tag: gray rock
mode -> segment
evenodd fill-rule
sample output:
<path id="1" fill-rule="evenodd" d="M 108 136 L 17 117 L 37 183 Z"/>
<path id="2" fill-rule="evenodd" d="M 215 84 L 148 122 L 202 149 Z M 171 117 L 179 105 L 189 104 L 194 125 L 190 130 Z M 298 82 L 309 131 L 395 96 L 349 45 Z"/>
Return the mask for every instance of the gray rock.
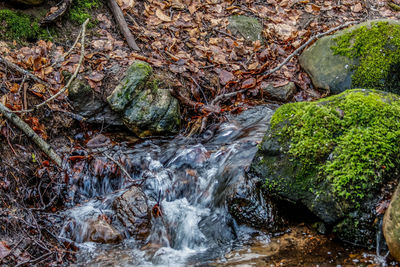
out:
<path id="1" fill-rule="evenodd" d="M 123 226 L 127 234 L 133 237 L 137 240 L 145 240 L 150 233 L 151 225 L 151 215 L 150 210 L 147 203 L 147 199 L 144 193 L 139 187 L 134 186 L 113 201 L 113 208 L 116 212 L 116 216 Z"/>
<path id="2" fill-rule="evenodd" d="M 262 35 L 263 27 L 260 23 L 256 18 L 239 15 L 236 15 L 229 18 L 229 23 L 228 28 L 232 33 L 236 35 L 239 34 L 243 36 L 246 40 L 251 41 L 255 41 L 260 40 L 262 43 Z"/>
<path id="3" fill-rule="evenodd" d="M 130 130 L 140 137 L 159 135 L 166 135 L 175 134 L 179 131 L 180 123 L 179 102 L 165 89 L 158 88 L 158 82 L 150 78 L 152 71 L 150 65 L 141 61 L 136 61 L 131 65 L 123 79 L 107 99 L 112 109 L 120 113 L 124 123 Z"/>
<path id="4" fill-rule="evenodd" d="M 119 117 L 117 113 L 113 112 L 106 103 L 101 100 L 96 98 L 92 90 L 86 81 L 79 79 L 75 79 L 72 83 L 69 89 L 69 93 L 68 97 L 70 100 L 74 108 L 74 112 L 86 118 L 88 123 L 106 123 L 109 125 L 123 125 L 122 121 Z"/>
<path id="5" fill-rule="evenodd" d="M 383 221 L 383 233 L 391 255 L 398 261 L 400 261 L 400 186 L 398 186 L 395 192 L 392 197 L 391 203 L 385 213 Z"/>
<path id="6" fill-rule="evenodd" d="M 296 86 L 294 82 L 289 82 L 288 84 L 281 86 L 275 87 L 271 84 L 263 82 L 261 85 L 261 88 L 263 91 L 264 96 L 269 98 L 270 97 L 277 100 L 282 102 L 286 102 L 290 101 L 293 97 L 296 91 Z"/>
<path id="7" fill-rule="evenodd" d="M 326 90 L 334 94 L 340 93 L 348 89 L 359 87 L 353 84 L 353 80 L 352 77 L 360 63 L 358 58 L 353 58 L 353 59 L 340 55 L 335 55 L 331 47 L 335 46 L 336 44 L 335 38 L 342 36 L 363 26 L 371 27 L 371 25 L 377 22 L 387 22 L 390 24 L 400 25 L 400 22 L 395 20 L 372 20 L 374 21 L 369 21 L 359 24 L 338 32 L 332 35 L 323 37 L 316 42 L 302 53 L 299 59 L 301 67 L 309 74 L 315 87 L 317 88 Z"/>

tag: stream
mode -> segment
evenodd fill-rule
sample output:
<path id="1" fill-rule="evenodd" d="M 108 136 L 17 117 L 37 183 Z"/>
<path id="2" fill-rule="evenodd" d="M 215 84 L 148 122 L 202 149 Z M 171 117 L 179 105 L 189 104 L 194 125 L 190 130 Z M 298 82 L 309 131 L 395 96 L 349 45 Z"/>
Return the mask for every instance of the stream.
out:
<path id="1" fill-rule="evenodd" d="M 328 263 L 334 266 L 347 263 L 363 266 L 370 264 L 385 266 L 385 259 L 367 251 L 360 250 L 335 243 L 328 238 L 317 234 L 303 225 L 277 233 L 260 231 L 252 227 L 240 224 L 232 217 L 227 203 L 231 195 L 246 178 L 245 173 L 257 150 L 257 145 L 262 139 L 273 111 L 268 106 L 260 106 L 230 118 L 214 129 L 209 129 L 201 137 L 189 138 L 179 136 L 172 139 L 155 139 L 132 143 L 128 142 L 112 143 L 106 138 L 103 144 L 84 147 L 76 150 L 71 154 L 86 157 L 90 154 L 91 160 L 69 162 L 69 171 L 68 175 L 70 207 L 61 214 L 65 219 L 59 238 L 73 241 L 79 248 L 77 255 L 77 265 L 84 266 L 268 266 L 284 262 L 285 258 L 304 258 L 304 264 Z M 260 198 L 253 199 L 261 208 L 255 211 L 260 217 L 274 220 L 274 210 Z M 98 228 L 93 232 L 93 225 L 99 225 L 95 220 L 101 220 L 107 227 L 100 228 L 109 233 L 111 228 L 121 233 L 110 242 L 105 242 Z M 134 200 L 142 206 L 137 208 L 128 207 L 132 213 L 126 214 L 117 207 L 127 207 L 121 199 L 126 200 L 127 192 L 134 192 Z M 151 216 L 132 220 L 140 212 L 147 214 L 146 209 L 151 210 Z M 127 173 L 115 170 L 120 168 L 116 162 L 122 164 Z M 140 228 L 129 232 L 129 223 Z M 306 250 L 311 251 L 310 256 L 305 256 Z M 122 235 L 129 237 L 120 241 Z M 256 190 L 250 186 L 249 190 Z"/>

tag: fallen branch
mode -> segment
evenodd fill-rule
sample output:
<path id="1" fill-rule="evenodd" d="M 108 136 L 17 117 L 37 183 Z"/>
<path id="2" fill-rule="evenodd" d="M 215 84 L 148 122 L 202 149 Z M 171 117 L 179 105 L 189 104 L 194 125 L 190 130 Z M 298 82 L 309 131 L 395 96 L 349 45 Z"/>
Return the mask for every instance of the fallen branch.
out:
<path id="1" fill-rule="evenodd" d="M 137 45 L 131 32 L 124 18 L 124 16 L 121 9 L 117 3 L 113 0 L 108 0 L 108 3 L 111 10 L 120 29 L 127 42 L 129 47 L 134 50 L 139 51 L 140 51 L 140 49 Z"/>
<path id="2" fill-rule="evenodd" d="M 22 131 L 37 144 L 40 149 L 52 160 L 60 167 L 62 166 L 62 161 L 60 157 L 56 154 L 49 144 L 44 141 L 40 136 L 33 131 L 27 123 L 26 123 L 13 112 L 1 103 L 0 104 L 0 113 L 2 114 Z"/>
<path id="3" fill-rule="evenodd" d="M 13 63 L 8 61 L 4 58 L 1 55 L 0 57 L 0 63 L 4 64 L 7 67 L 22 74 L 28 78 L 38 83 L 40 83 L 48 87 L 51 87 L 51 85 L 38 77 L 30 72 L 24 69 Z"/>
<path id="4" fill-rule="evenodd" d="M 170 89 L 170 93 L 182 103 L 185 105 L 193 107 L 194 109 L 204 113 L 220 113 L 220 108 L 216 106 L 210 105 L 206 105 L 202 103 L 194 101 L 193 101 L 182 95 L 178 92 L 175 90 Z"/>
<path id="5" fill-rule="evenodd" d="M 325 32 L 315 35 L 309 39 L 309 40 L 299 47 L 291 54 L 280 64 L 276 67 L 272 69 L 265 72 L 259 73 L 262 75 L 268 76 L 282 68 L 285 65 L 295 56 L 296 56 L 305 48 L 311 43 L 316 40 L 335 31 L 348 27 L 350 25 L 357 23 L 357 21 L 351 21 L 333 28 Z"/>
<path id="6" fill-rule="evenodd" d="M 309 40 L 299 47 L 284 60 L 284 61 L 274 68 L 270 70 L 263 72 L 259 73 L 258 75 L 268 76 L 274 73 L 279 70 L 285 65 L 295 56 L 296 56 L 305 48 L 311 43 L 316 40 L 335 31 L 342 29 L 349 26 L 349 25 L 357 23 L 357 21 L 351 21 L 333 28 L 325 32 L 321 33 L 318 34 L 310 38 Z M 220 101 L 234 96 L 239 93 L 243 93 L 249 89 L 242 89 L 242 90 L 235 92 L 228 93 L 217 96 L 211 103 L 211 105 L 214 105 Z"/>
<path id="7" fill-rule="evenodd" d="M 87 23 L 89 22 L 89 18 L 83 23 L 82 27 L 81 42 L 81 53 L 77 68 L 73 74 L 68 81 L 66 85 L 55 94 L 43 102 L 35 106 L 31 109 L 27 110 L 13 111 L 16 113 L 21 113 L 32 112 L 37 109 L 47 104 L 59 96 L 63 93 L 70 87 L 72 82 L 76 77 L 79 72 L 81 66 L 84 58 L 85 48 L 85 35 Z"/>
<path id="8" fill-rule="evenodd" d="M 130 182 L 135 180 L 131 178 L 131 176 L 128 172 L 120 162 L 116 160 L 112 157 L 106 153 L 103 153 L 106 157 L 115 163 L 127 177 Z"/>

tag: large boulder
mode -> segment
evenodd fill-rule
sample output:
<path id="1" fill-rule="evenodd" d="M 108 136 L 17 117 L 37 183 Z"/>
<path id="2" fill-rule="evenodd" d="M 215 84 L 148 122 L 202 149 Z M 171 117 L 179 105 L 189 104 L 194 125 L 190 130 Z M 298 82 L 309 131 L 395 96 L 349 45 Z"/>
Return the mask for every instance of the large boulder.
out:
<path id="1" fill-rule="evenodd" d="M 362 245 L 373 245 L 377 226 L 374 222 L 376 218 L 375 209 L 378 201 L 381 188 L 399 169 L 400 151 L 400 96 L 382 91 L 358 89 L 347 91 L 341 94 L 314 102 L 291 103 L 281 106 L 272 117 L 270 126 L 253 161 L 249 175 L 262 178 L 265 182 L 265 187 L 271 197 L 283 201 L 301 204 L 327 224 L 333 227 L 339 238 Z"/>
<path id="2" fill-rule="evenodd" d="M 168 135 L 175 134 L 179 131 L 180 125 L 180 120 L 179 105 L 177 100 L 171 96 L 168 90 L 159 88 L 157 80 L 151 79 L 152 69 L 149 64 L 141 61 L 135 61 L 129 68 L 125 76 L 120 83 L 114 90 L 107 100 L 113 110 L 121 114 L 124 124 L 133 132 L 140 137 L 159 135 Z"/>
<path id="3" fill-rule="evenodd" d="M 377 89 L 399 93 L 400 91 L 400 78 L 398 74 L 400 67 L 400 22 L 396 20 L 374 20 L 359 24 L 338 32 L 333 35 L 323 37 L 303 52 L 299 59 L 302 67 L 310 76 L 315 87 L 329 91 L 334 94 L 340 93 L 347 89 L 354 88 L 364 88 Z"/>
<path id="4" fill-rule="evenodd" d="M 392 197 L 391 202 L 384 216 L 383 223 L 383 232 L 388 247 L 391 255 L 398 261 L 400 261 L 400 185 L 396 190 Z"/>
<path id="5" fill-rule="evenodd" d="M 120 196 L 115 199 L 113 203 L 113 208 L 120 223 L 122 224 L 126 234 L 129 236 L 133 237 L 137 240 L 145 240 L 149 234 L 151 229 L 151 213 L 147 203 L 147 198 L 143 191 L 137 186 L 133 186 L 125 192 Z"/>

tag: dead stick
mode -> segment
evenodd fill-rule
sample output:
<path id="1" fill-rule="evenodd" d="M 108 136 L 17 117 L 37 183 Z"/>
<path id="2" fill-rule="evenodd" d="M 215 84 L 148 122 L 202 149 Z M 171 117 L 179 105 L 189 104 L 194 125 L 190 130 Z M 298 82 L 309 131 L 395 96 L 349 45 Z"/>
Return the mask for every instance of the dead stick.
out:
<path id="1" fill-rule="evenodd" d="M 24 69 L 13 63 L 8 61 L 4 58 L 1 55 L 0 58 L 0 63 L 3 63 L 7 67 L 13 69 L 13 70 L 18 72 L 37 82 L 47 86 L 47 87 L 51 87 L 51 85 L 38 77 L 30 72 Z"/>
<path id="2" fill-rule="evenodd" d="M 270 70 L 263 72 L 258 75 L 261 75 L 268 76 L 274 73 L 280 69 L 290 61 L 293 57 L 297 55 L 313 41 L 318 39 L 335 31 L 339 30 L 357 22 L 358 21 L 353 21 L 343 24 L 331 29 L 323 33 L 320 33 L 310 38 L 309 40 L 299 47 L 292 53 L 281 63 L 276 67 Z M 228 93 L 217 96 L 211 103 L 211 105 L 215 105 L 218 102 L 224 99 L 226 99 L 234 96 L 238 93 L 242 93 L 246 91 L 248 89 L 244 89 L 239 91 L 235 92 Z"/>
<path id="3" fill-rule="evenodd" d="M 320 33 L 312 37 L 305 43 L 299 47 L 291 54 L 280 64 L 276 67 L 271 70 L 261 73 L 261 75 L 269 75 L 277 71 L 290 61 L 293 57 L 297 55 L 312 42 L 320 38 L 333 32 L 349 26 L 349 25 L 357 23 L 357 21 L 351 21 L 333 28 L 323 33 Z"/>
<path id="4" fill-rule="evenodd" d="M 85 48 L 85 35 L 87 23 L 89 22 L 89 18 L 83 23 L 82 27 L 81 44 L 81 53 L 77 68 L 73 74 L 68 81 L 66 85 L 55 94 L 43 102 L 37 105 L 33 108 L 28 110 L 14 111 L 16 113 L 20 113 L 33 112 L 34 110 L 39 108 L 45 105 L 56 98 L 63 93 L 70 87 L 72 82 L 76 77 L 79 72 L 81 66 L 84 58 Z"/>
<path id="5" fill-rule="evenodd" d="M 40 136 L 33 131 L 27 123 L 26 123 L 14 113 L 6 107 L 1 103 L 0 104 L 0 113 L 2 114 L 15 125 L 24 132 L 27 136 L 33 140 L 44 153 L 60 167 L 62 166 L 62 161 L 61 159 L 50 146 L 50 145 L 43 140 Z"/>
<path id="6" fill-rule="evenodd" d="M 132 34 L 129 29 L 127 24 L 124 18 L 122 11 L 118 5 L 115 1 L 116 0 L 108 0 L 108 3 L 111 10 L 122 33 L 124 36 L 130 48 L 137 51 L 140 51 L 140 49 L 137 45 Z"/>

